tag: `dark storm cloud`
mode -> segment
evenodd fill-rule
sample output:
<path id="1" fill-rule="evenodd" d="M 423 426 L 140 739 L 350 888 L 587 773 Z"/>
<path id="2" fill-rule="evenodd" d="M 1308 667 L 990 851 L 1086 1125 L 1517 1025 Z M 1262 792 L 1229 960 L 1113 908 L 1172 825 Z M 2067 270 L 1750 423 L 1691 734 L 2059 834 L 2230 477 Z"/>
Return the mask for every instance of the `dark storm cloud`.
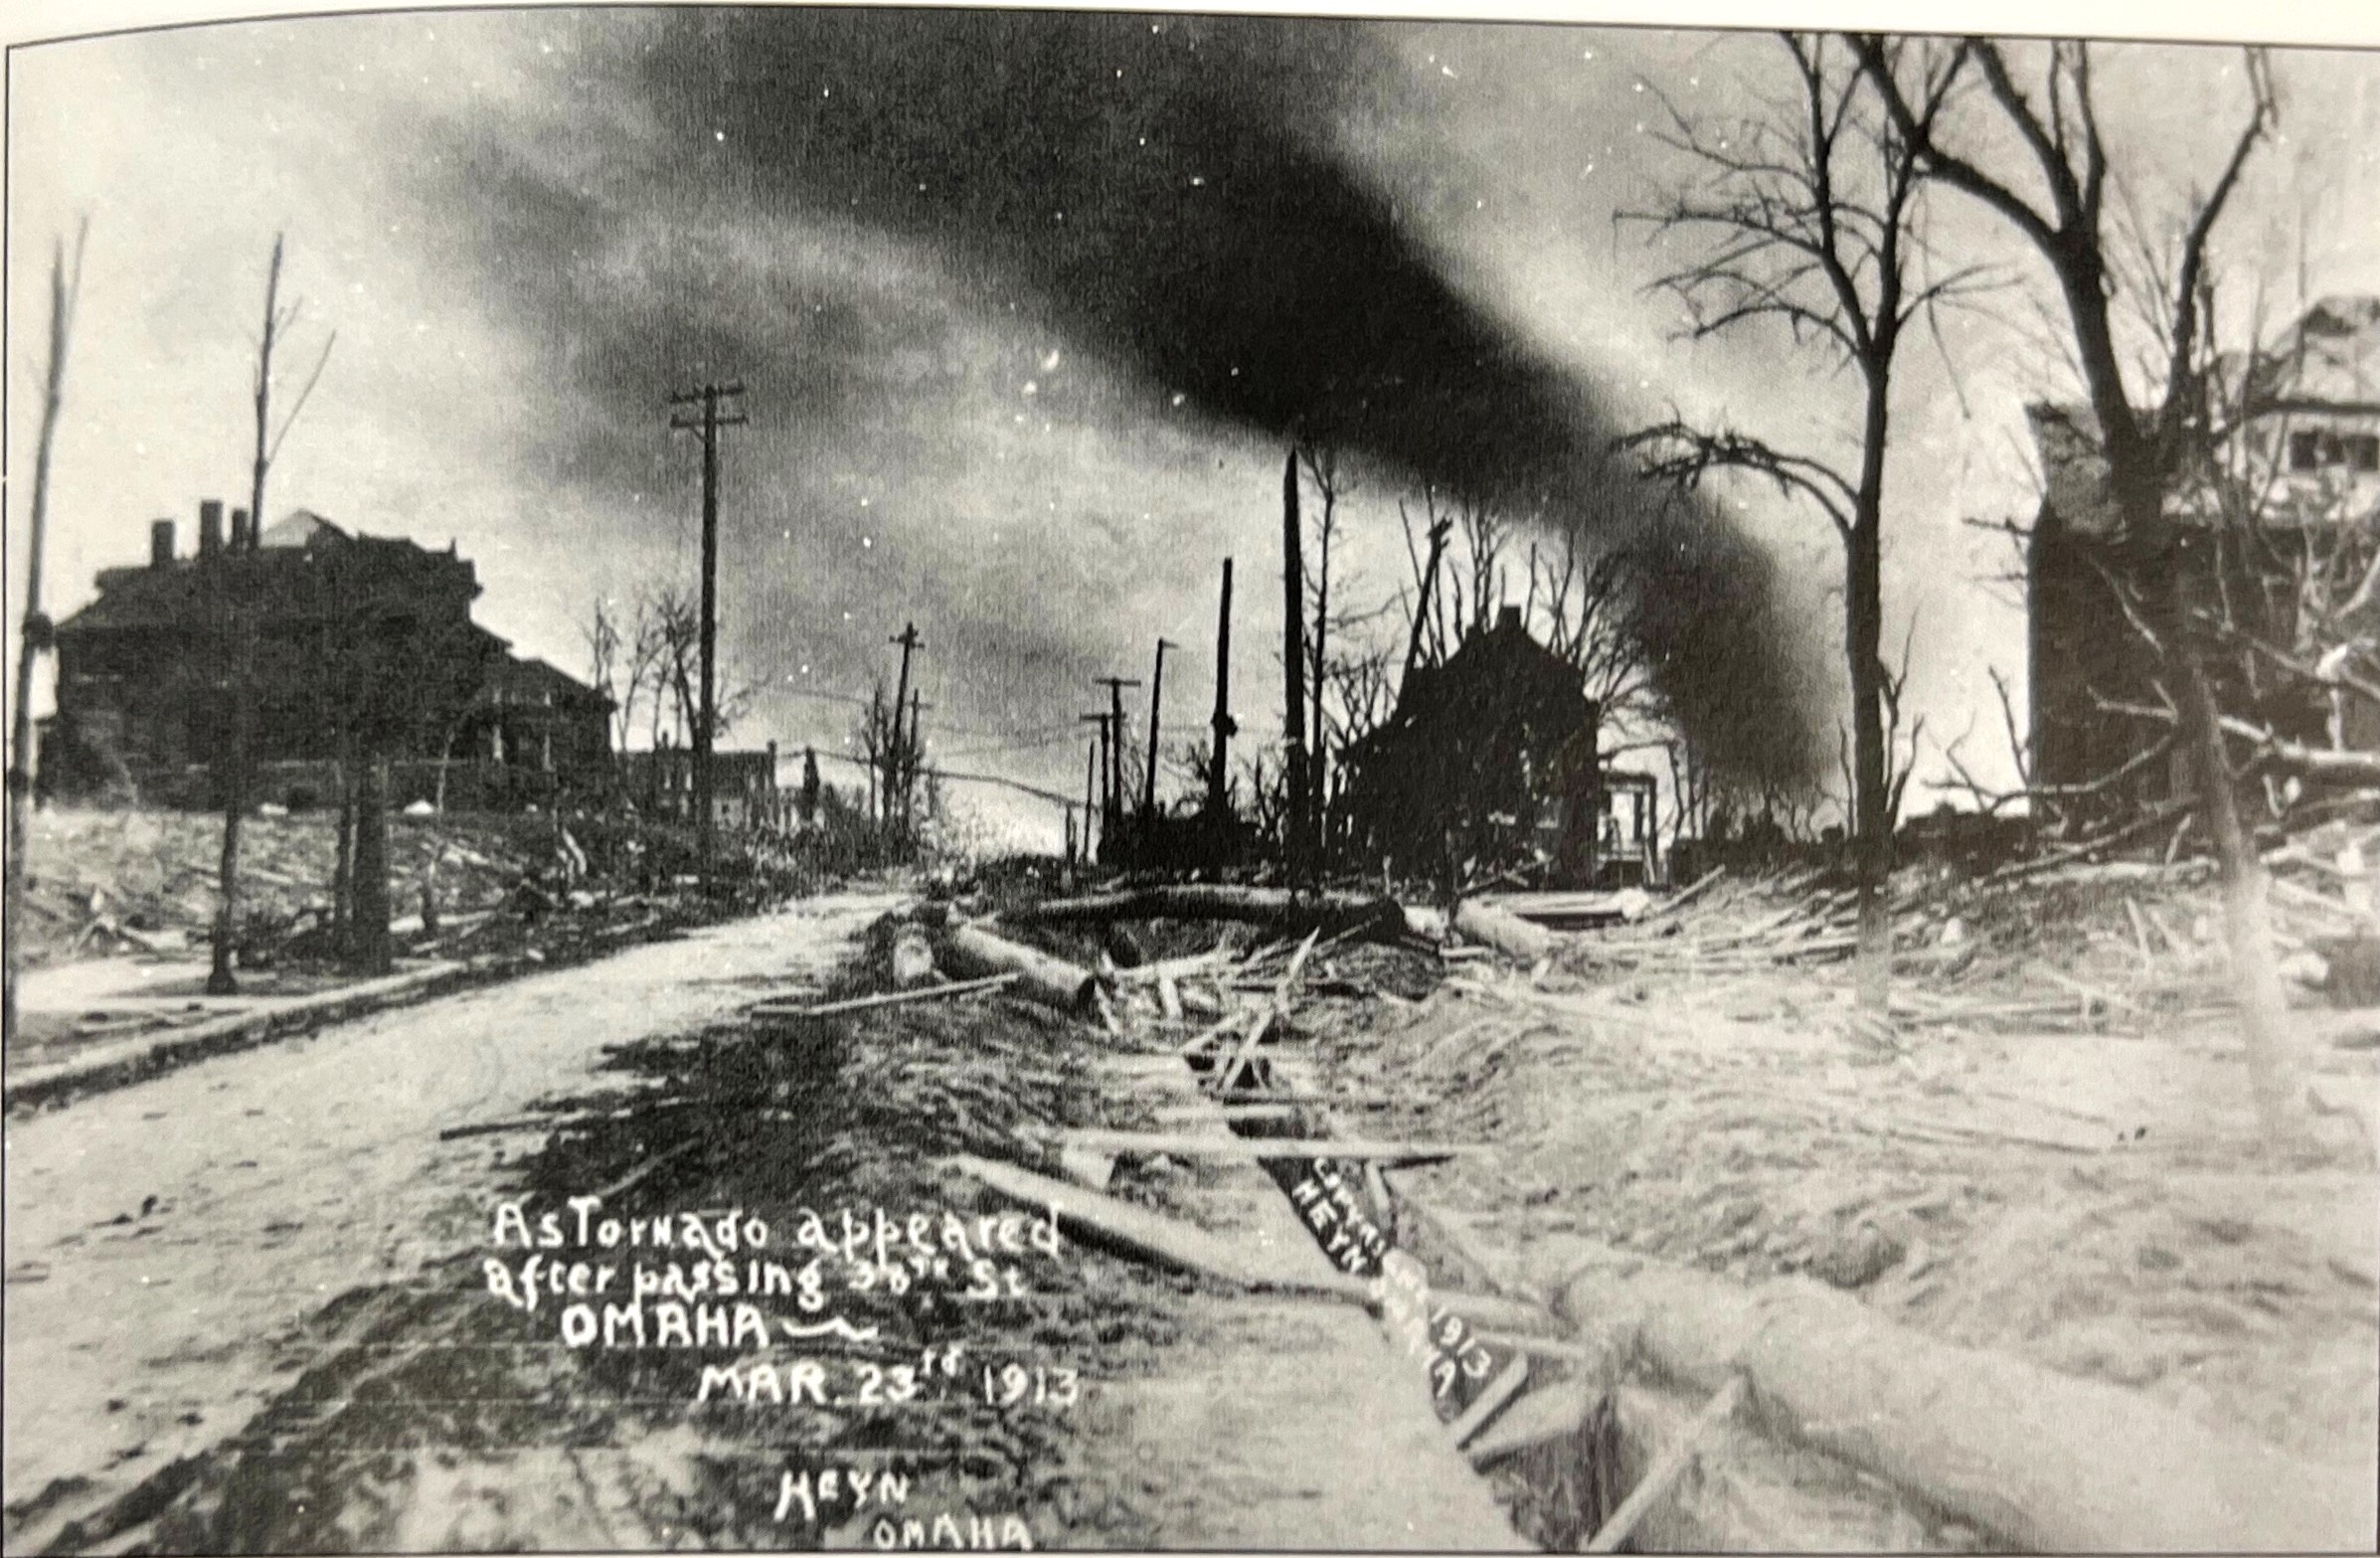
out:
<path id="1" fill-rule="evenodd" d="M 1659 559 L 1646 610 L 1665 694 L 1717 763 L 1816 751 L 1769 558 L 1713 511 L 1659 505 L 1609 458 L 1615 423 L 1590 384 L 1556 366 L 1460 294 L 1380 192 L 1332 148 L 1342 113 L 1396 88 L 1367 29 L 1355 24 L 984 11 L 804 10 L 687 11 L 641 19 L 631 69 L 662 152 L 645 172 L 664 205 L 682 176 L 763 218 L 845 223 L 906 236 L 986 306 L 1018 304 L 1139 379 L 1150 416 L 1177 394 L 1212 419 L 1273 434 L 1325 436 L 1415 478 L 1477 494 Z M 899 315 L 828 319 L 826 293 L 754 311 L 705 269 L 735 263 L 696 245 L 664 252 L 632 294 L 593 298 L 581 257 L 595 253 L 617 209 L 484 143 L 465 148 L 497 248 L 549 259 L 508 278 L 514 295 L 549 317 L 569 308 L 565 370 L 603 403 L 646 417 L 657 366 L 728 373 L 790 353 L 806 383 L 803 418 L 829 418 L 884 378 L 873 351 L 926 323 Z M 622 445 L 594 427 L 591 459 Z"/>

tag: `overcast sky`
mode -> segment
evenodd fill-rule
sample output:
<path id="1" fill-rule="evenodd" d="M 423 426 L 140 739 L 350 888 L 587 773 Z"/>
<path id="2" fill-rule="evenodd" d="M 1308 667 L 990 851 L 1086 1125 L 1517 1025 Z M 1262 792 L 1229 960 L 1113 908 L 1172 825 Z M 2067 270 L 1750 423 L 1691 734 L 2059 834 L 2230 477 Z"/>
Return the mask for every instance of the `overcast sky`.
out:
<path id="1" fill-rule="evenodd" d="M 732 743 L 844 748 L 855 696 L 896 665 L 888 637 L 915 619 L 933 744 L 945 765 L 1078 791 L 1093 675 L 1146 676 L 1155 637 L 1171 638 L 1165 719 L 1185 731 L 1208 711 L 1217 570 L 1240 560 L 1234 689 L 1248 735 L 1275 734 L 1280 426 L 1333 363 L 1361 362 L 1406 385 L 1463 357 L 1479 404 L 1422 401 L 1358 462 L 1342 600 L 1381 599 L 1407 572 L 1395 507 L 1430 469 L 1528 462 L 1566 417 L 1581 447 L 1670 410 L 1839 453 L 1853 385 L 1775 336 L 1681 345 L 1676 306 L 1644 288 L 1674 259 L 1613 221 L 1677 171 L 1650 138 L 1664 96 L 1694 115 L 1728 113 L 1779 83 L 1776 41 L 1758 34 L 1344 21 L 1252 26 L 886 12 L 835 19 L 552 10 L 276 20 L 18 50 L 10 99 L 10 537 L 25 518 L 48 240 L 90 218 L 83 306 L 58 452 L 48 595 L 57 615 L 86 601 L 95 569 L 142 560 L 151 519 L 176 516 L 188 546 L 200 497 L 245 501 L 252 342 L 272 234 L 288 234 L 287 286 L 305 299 L 291 376 L 337 331 L 327 370 L 275 468 L 268 507 L 460 550 L 478 566 L 485 625 L 582 676 L 589 604 L 694 578 L 699 522 L 695 449 L 666 432 L 666 395 L 707 377 L 742 379 L 752 424 L 728 438 L 723 493 L 722 640 L 733 673 L 765 689 Z M 1981 769 L 2005 773 L 1987 666 L 2022 680 L 2021 616 L 1986 581 L 2007 567 L 2006 543 L 1964 523 L 2030 513 L 2021 404 L 2056 384 L 2024 291 L 2038 278 L 1999 229 L 1938 196 L 1948 249 L 2006 260 L 2018 287 L 1908 358 L 1888 505 L 1887 615 L 1895 642 L 1915 615 L 1913 702 Z M 2224 240 L 2227 268 L 2261 278 L 2277 317 L 2305 295 L 2380 289 L 2380 60 L 2303 52 L 2283 57 L 2284 136 L 2258 158 Z M 2116 50 L 2099 77 L 2121 164 L 2159 215 L 2214 165 L 2243 101 L 2236 54 L 2215 48 Z M 1728 497 L 1737 522 L 1780 566 L 1766 660 L 1788 666 L 1829 722 L 1839 564 L 1823 523 L 1750 487 Z M 1685 632 L 1724 637 L 1740 616 L 1698 600 Z"/>

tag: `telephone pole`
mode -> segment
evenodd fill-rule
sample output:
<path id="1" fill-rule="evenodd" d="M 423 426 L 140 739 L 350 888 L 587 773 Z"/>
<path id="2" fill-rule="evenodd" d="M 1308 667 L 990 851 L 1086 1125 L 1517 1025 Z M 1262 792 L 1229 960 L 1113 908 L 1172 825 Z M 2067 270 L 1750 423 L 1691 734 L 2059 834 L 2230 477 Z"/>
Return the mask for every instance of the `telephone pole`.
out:
<path id="1" fill-rule="evenodd" d="M 892 715 L 888 753 L 887 789 L 885 811 L 888 821 L 896 814 L 892 787 L 898 782 L 901 801 L 898 811 L 906 833 L 908 785 L 907 779 L 908 762 L 903 750 L 903 712 L 909 703 L 912 656 L 923 643 L 913 621 L 905 623 L 904 631 L 888 640 L 902 649 L 901 665 Z"/>
<path id="2" fill-rule="evenodd" d="M 1106 821 L 1110 824 L 1122 817 L 1124 800 L 1123 766 L 1123 737 L 1126 730 L 1120 696 L 1122 688 L 1140 686 L 1136 679 L 1109 676 L 1094 679 L 1095 685 L 1105 685 L 1110 693 L 1110 708 L 1107 725 L 1109 758 L 1106 784 L 1106 802 L 1111 815 Z"/>
<path id="3" fill-rule="evenodd" d="M 1283 478 L 1284 715 L 1286 800 L 1282 839 L 1287 876 L 1293 886 L 1304 886 L 1308 875 L 1307 828 L 1309 770 L 1304 728 L 1303 663 L 1304 659 L 1301 537 L 1296 456 L 1293 450 L 1287 457 Z"/>
<path id="4" fill-rule="evenodd" d="M 904 831 L 914 831 L 914 805 L 916 784 L 923 772 L 922 711 L 935 706 L 922 704 L 919 690 L 913 689 L 910 695 L 910 733 L 907 749 L 909 756 L 909 783 L 904 790 Z"/>
<path id="5" fill-rule="evenodd" d="M 1141 828 L 1144 838 L 1153 833 L 1156 810 L 1163 667 L 1166 649 L 1179 646 L 1160 636 L 1157 640 L 1149 722 L 1149 750 L 1147 758 Z"/>
<path id="6" fill-rule="evenodd" d="M 698 433 L 702 448 L 702 571 L 700 616 L 700 710 L 696 727 L 694 761 L 695 798 L 699 816 L 700 871 L 706 895 L 712 887 L 715 856 L 715 820 L 713 755 L 716 714 L 716 645 L 719 438 L 723 428 L 744 425 L 748 418 L 738 410 L 721 408 L 743 394 L 742 384 L 704 384 L 695 390 L 670 396 L 672 407 L 700 407 L 699 418 L 690 412 L 672 415 L 670 428 Z"/>
<path id="7" fill-rule="evenodd" d="M 1108 775 L 1107 757 L 1109 736 L 1108 725 L 1109 717 L 1105 711 L 1080 715 L 1080 722 L 1098 724 L 1100 738 L 1087 749 L 1087 764 L 1084 824 L 1084 849 L 1086 861 L 1095 861 L 1092 817 L 1099 814 L 1104 837 L 1105 818 L 1105 796 L 1098 792 Z"/>
<path id="8" fill-rule="evenodd" d="M 1223 563 L 1215 672 L 1215 707 L 1211 722 L 1213 735 L 1212 764 L 1208 778 L 1207 809 L 1211 815 L 1222 816 L 1227 797 L 1227 754 L 1229 739 L 1237 733 L 1237 727 L 1228 710 L 1231 660 L 1231 618 L 1233 584 L 1233 561 L 1227 557 Z"/>

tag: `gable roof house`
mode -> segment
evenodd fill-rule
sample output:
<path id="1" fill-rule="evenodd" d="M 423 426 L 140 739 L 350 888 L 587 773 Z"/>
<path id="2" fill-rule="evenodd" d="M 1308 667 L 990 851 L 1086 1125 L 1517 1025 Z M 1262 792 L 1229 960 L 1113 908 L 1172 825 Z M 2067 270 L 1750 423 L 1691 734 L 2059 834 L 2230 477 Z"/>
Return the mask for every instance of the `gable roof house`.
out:
<path id="1" fill-rule="evenodd" d="M 1604 804 L 1596 752 L 1601 712 L 1585 692 L 1579 670 L 1526 631 L 1519 607 L 1505 606 L 1491 626 L 1470 632 L 1442 665 L 1415 665 L 1388 720 L 1350 749 L 1347 785 L 1339 810 L 1356 848 L 1421 873 L 1440 868 L 1448 849 L 1484 863 L 1520 864 L 1547 858 L 1575 881 L 1592 876 Z"/>
<path id="2" fill-rule="evenodd" d="M 2221 428 L 2206 463 L 2167 498 L 2185 601 L 2304 666 L 2334 649 L 2331 671 L 2380 645 L 2380 572 L 2373 567 L 2380 530 L 2380 297 L 2323 299 L 2254 359 L 2235 356 L 2218 365 L 2207 416 Z M 2171 726 L 2138 712 L 2160 705 L 2162 669 L 2117 585 L 2131 562 L 2110 497 L 2094 420 L 2086 409 L 2036 404 L 2029 413 L 2045 480 L 2044 500 L 2025 548 L 2032 777 L 2035 785 L 2091 786 L 2081 806 L 2153 803 L 2188 789 L 2187 759 L 2163 740 Z M 2242 649 L 2213 656 L 2211 670 L 2222 709 L 2286 740 L 2323 748 L 2380 750 L 2380 708 L 2288 671 L 2269 654 Z"/>

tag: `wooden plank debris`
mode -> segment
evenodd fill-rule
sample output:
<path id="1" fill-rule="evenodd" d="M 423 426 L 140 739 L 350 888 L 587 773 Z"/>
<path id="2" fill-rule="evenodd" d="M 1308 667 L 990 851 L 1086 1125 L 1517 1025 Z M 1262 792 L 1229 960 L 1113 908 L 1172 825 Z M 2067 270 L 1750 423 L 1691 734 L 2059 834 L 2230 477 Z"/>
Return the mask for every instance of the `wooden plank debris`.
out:
<path id="1" fill-rule="evenodd" d="M 1479 1395 L 1447 1429 L 1448 1437 L 1455 1449 L 1464 1449 L 1524 1387 L 1530 1373 L 1527 1353 L 1515 1353 L 1508 1364 L 1488 1384 Z"/>
<path id="2" fill-rule="evenodd" d="M 1677 1438 L 1667 1446 L 1622 1502 L 1583 1549 L 1589 1553 L 1614 1553 L 1628 1539 L 1644 1516 L 1664 1497 L 1700 1453 L 1705 1443 L 1737 1412 L 1747 1391 L 1746 1379 L 1740 1373 L 1727 1380 Z"/>
<path id="3" fill-rule="evenodd" d="M 1050 1209 L 1064 1224 L 1146 1257 L 1251 1289 L 1310 1293 L 1369 1302 L 1370 1285 L 1358 1279 L 1282 1257 L 1288 1253 L 1242 1246 L 1196 1226 L 1107 1195 L 1071 1185 L 1013 1165 L 961 1154 L 945 1160 L 948 1166 L 1019 1202 Z"/>
<path id="4" fill-rule="evenodd" d="M 1416 1165 L 1481 1154 L 1490 1149 L 1477 1144 L 1313 1137 L 1247 1137 L 1227 1134 L 1146 1132 L 1100 1128 L 1081 1128 L 1062 1131 L 1056 1138 L 1066 1143 L 1116 1155 L 1166 1155 L 1248 1161 L 1310 1159 L 1377 1160 L 1388 1166 Z"/>
<path id="5" fill-rule="evenodd" d="M 1049 1209 L 1070 1228 L 1151 1259 L 1251 1289 L 1325 1297 L 1377 1309 L 1379 1301 L 1374 1283 L 1299 1259 L 1290 1251 L 1246 1247 L 1177 1219 L 1009 1164 L 966 1154 L 943 1159 L 943 1164 L 1020 1203 Z M 1483 1295 L 1433 1293 L 1435 1304 L 1471 1322 L 1511 1329 L 1542 1330 L 1552 1327 L 1553 1317 L 1540 1307 Z"/>
<path id="6" fill-rule="evenodd" d="M 1559 1381 L 1539 1387 L 1522 1396 L 1465 1448 L 1473 1467 L 1483 1469 L 1500 1459 L 1575 1433 L 1595 1407 L 1596 1396 L 1583 1382 Z"/>
<path id="7" fill-rule="evenodd" d="M 1312 893 L 1223 884 L 1173 884 L 1051 900 L 1008 913 L 1017 924 L 1074 924 L 1138 919 L 1247 922 L 1292 932 L 1311 930 L 1364 932 L 1387 936 L 1405 932 L 1405 911 L 1392 899 L 1341 892 Z"/>
<path id="8" fill-rule="evenodd" d="M 776 1003 L 761 1003 L 749 1009 L 747 1015 L 756 1022 L 778 1023 L 806 1021 L 992 991 L 1016 983 L 1023 975 L 1014 971 L 983 977 L 836 1001 L 806 1007 Z"/>

